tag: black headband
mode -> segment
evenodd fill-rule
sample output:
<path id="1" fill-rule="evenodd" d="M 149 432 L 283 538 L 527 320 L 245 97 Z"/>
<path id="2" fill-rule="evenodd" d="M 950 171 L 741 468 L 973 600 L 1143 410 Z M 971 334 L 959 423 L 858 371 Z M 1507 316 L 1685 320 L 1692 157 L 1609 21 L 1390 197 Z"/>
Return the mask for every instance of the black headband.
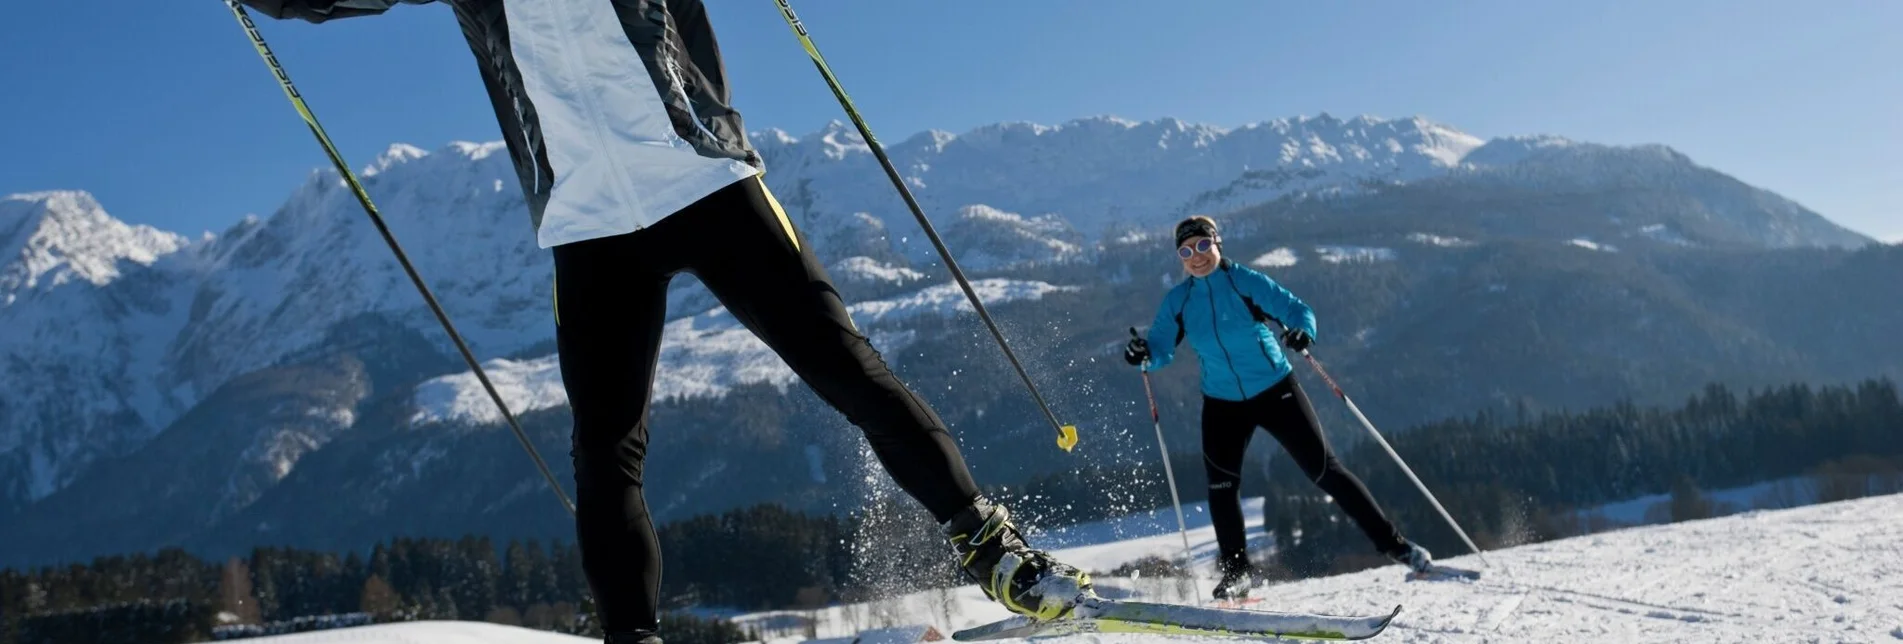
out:
<path id="1" fill-rule="evenodd" d="M 1207 220 L 1199 219 L 1190 219 L 1179 223 L 1175 231 L 1175 246 L 1179 247 L 1188 239 L 1199 236 L 1209 237 L 1213 239 L 1218 236 L 1216 227 Z"/>

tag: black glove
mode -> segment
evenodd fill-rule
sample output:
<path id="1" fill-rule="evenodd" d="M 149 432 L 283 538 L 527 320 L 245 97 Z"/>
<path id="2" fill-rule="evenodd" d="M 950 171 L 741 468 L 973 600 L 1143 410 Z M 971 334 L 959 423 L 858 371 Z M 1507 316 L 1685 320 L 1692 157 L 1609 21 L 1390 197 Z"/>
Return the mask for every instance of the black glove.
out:
<path id="1" fill-rule="evenodd" d="M 1124 351 L 1124 357 L 1127 363 L 1134 366 L 1139 365 L 1150 358 L 1151 354 L 1146 340 L 1138 335 L 1133 327 L 1130 331 L 1132 336 Z"/>
<path id="2" fill-rule="evenodd" d="M 1296 328 L 1287 330 L 1282 336 L 1282 341 L 1292 350 L 1296 352 L 1301 352 L 1307 349 L 1311 344 L 1313 340 L 1311 336 L 1304 330 Z"/>

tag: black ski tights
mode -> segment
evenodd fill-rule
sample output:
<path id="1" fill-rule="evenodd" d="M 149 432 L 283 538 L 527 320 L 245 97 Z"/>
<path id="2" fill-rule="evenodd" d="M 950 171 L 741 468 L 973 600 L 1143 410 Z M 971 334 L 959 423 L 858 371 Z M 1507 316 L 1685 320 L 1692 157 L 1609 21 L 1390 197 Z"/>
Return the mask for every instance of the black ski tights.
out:
<path id="1" fill-rule="evenodd" d="M 1209 489 L 1209 507 L 1222 559 L 1239 562 L 1246 557 L 1246 541 L 1240 504 L 1240 471 L 1248 443 L 1257 427 L 1263 427 L 1282 445 L 1311 481 L 1315 482 L 1362 530 L 1380 553 L 1394 553 L 1408 547 L 1397 528 L 1388 520 L 1361 481 L 1341 465 L 1329 445 L 1307 397 L 1292 374 L 1278 384 L 1250 399 L 1239 402 L 1205 397 L 1202 413 L 1202 438 Z"/>
<path id="2" fill-rule="evenodd" d="M 943 523 L 971 503 L 978 490 L 942 420 L 897 378 L 854 324 L 815 255 L 756 177 L 738 182 L 645 229 L 624 235 L 558 246 L 554 249 L 557 338 L 561 372 L 574 418 L 572 453 L 577 483 L 577 538 L 583 565 L 606 632 L 656 628 L 661 552 L 643 495 L 642 471 L 648 444 L 647 411 L 665 318 L 667 284 L 682 270 L 696 275 L 733 317 L 765 343 L 824 400 L 864 432 L 877 457 L 900 486 Z"/>

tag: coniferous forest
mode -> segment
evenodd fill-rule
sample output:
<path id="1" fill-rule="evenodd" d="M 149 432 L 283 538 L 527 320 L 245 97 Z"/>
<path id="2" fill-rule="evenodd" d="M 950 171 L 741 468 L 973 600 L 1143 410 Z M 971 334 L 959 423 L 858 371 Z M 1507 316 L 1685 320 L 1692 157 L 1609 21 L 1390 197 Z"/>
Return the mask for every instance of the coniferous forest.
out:
<path id="1" fill-rule="evenodd" d="M 1655 518 L 1670 521 L 1704 518 L 1737 509 L 1706 499 L 1703 491 L 1791 478 L 1808 484 L 1757 504 L 1773 507 L 1903 492 L 1903 405 L 1894 382 L 1876 379 L 1849 386 L 1790 386 L 1739 393 L 1715 384 L 1673 409 L 1643 409 L 1624 404 L 1579 412 L 1505 416 L 1489 413 L 1393 432 L 1388 440 L 1483 549 L 1573 536 L 1617 526 L 1582 518 L 1578 510 L 1649 495 L 1670 494 Z M 193 642 L 390 621 L 442 619 L 487 621 L 569 633 L 598 634 L 577 550 L 571 543 L 508 542 L 471 535 L 458 540 L 393 538 L 366 552 L 327 552 L 261 547 L 244 557 L 206 561 L 180 549 L 99 558 L 83 565 L 0 571 L 0 643 L 83 642 Z M 752 635 L 724 621 L 690 615 L 691 607 L 798 608 L 871 598 L 884 591 L 959 583 L 946 557 L 934 557 L 931 543 L 906 553 L 917 565 L 887 566 L 871 577 L 859 565 L 867 522 L 891 519 L 859 513 L 816 516 L 763 505 L 662 525 L 664 635 L 671 644 L 714 644 L 748 640 Z M 1269 497 L 1265 518 L 1281 547 L 1257 560 L 1283 579 L 1315 576 L 1383 564 L 1360 536 L 1278 450 L 1269 472 L 1245 472 L 1243 495 Z M 1023 521 L 1042 529 L 1104 517 L 1129 504 L 1103 495 L 1100 481 L 1137 479 L 1153 483 L 1152 498 L 1168 499 L 1159 465 L 1137 471 L 1088 468 L 989 491 L 1020 508 Z M 1466 548 L 1377 445 L 1351 439 L 1359 429 L 1330 427 L 1338 451 L 1411 537 L 1438 553 L 1460 553 Z M 1178 445 L 1171 450 L 1184 502 L 1202 500 L 1201 454 Z"/>

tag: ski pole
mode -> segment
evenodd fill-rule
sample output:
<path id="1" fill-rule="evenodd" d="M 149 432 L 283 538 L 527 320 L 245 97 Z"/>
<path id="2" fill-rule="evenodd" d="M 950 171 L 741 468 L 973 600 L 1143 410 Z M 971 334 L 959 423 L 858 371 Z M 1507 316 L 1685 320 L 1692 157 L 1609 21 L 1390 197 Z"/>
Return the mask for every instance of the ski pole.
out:
<path id="1" fill-rule="evenodd" d="M 387 226 L 359 180 L 346 163 L 268 46 L 252 20 L 237 0 L 225 0 L 258 52 L 279 82 L 280 86 L 351 190 L 423 298 L 497 407 L 564 507 L 571 515 L 575 513 L 575 507 L 498 392 Z"/>
<path id="2" fill-rule="evenodd" d="M 1200 584 L 1196 580 L 1193 554 L 1187 534 L 1187 530 L 1176 482 L 1173 475 L 1173 469 L 1160 423 L 1160 417 L 1153 395 L 1148 374 L 1149 361 L 1146 357 L 1142 363 L 1141 372 L 1146 395 L 1156 434 L 1179 528 L 1182 539 L 1185 558 L 1184 564 L 1192 582 L 1197 598 L 1201 598 Z M 1130 331 L 1133 338 L 1139 337 L 1135 328 L 1131 326 Z"/>
<path id="3" fill-rule="evenodd" d="M 878 141 L 825 61 L 804 25 L 796 15 L 787 0 L 775 0 L 783 16 L 822 76 L 884 170 L 973 306 L 975 311 L 990 331 L 1038 405 L 1057 432 L 1057 445 L 1068 453 L 1078 442 L 1077 427 L 1062 424 L 1048 406 L 939 236 Z"/>
<path id="4" fill-rule="evenodd" d="M 1448 523 L 1472 551 L 1479 557 L 1483 564 L 1490 566 L 1483 553 L 1460 527 L 1454 519 L 1371 423 L 1326 371 L 1318 360 L 1311 355 L 1308 350 L 1304 349 L 1299 352 L 1329 386 L 1367 430 Z"/>

